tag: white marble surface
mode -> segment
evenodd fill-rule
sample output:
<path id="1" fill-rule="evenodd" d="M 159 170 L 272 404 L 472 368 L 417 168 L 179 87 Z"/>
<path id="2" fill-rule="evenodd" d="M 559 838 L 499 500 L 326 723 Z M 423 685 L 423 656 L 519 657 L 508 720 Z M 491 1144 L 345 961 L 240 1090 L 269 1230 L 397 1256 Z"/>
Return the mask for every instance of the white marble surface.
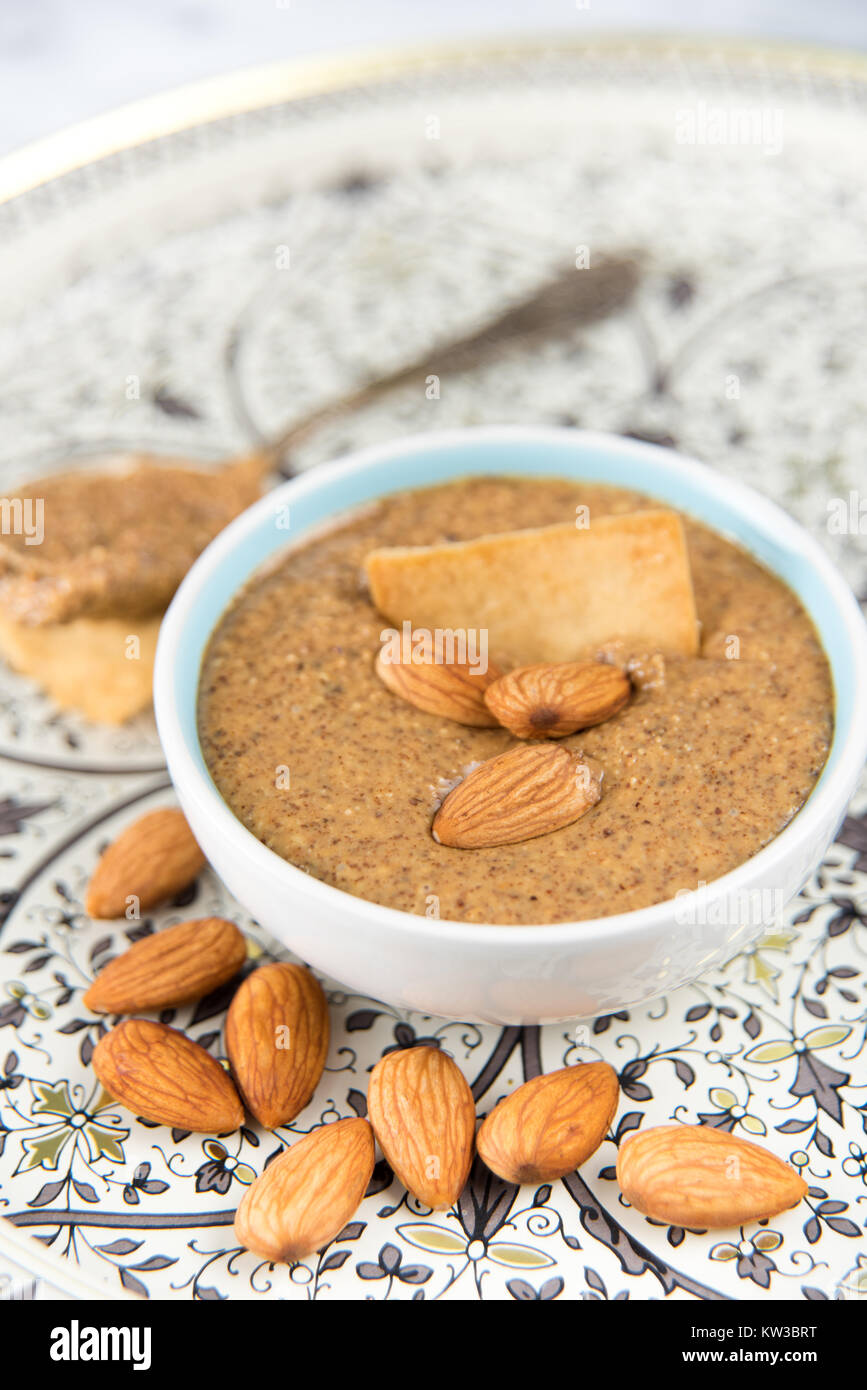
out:
<path id="1" fill-rule="evenodd" d="M 860 0 L 735 0 L 590 0 L 419 0 L 203 0 L 107 0 L 0 0 L 0 154 L 73 123 L 182 83 L 245 66 L 315 53 L 522 31 L 589 32 L 614 28 L 721 32 L 867 48 L 867 6 Z"/>

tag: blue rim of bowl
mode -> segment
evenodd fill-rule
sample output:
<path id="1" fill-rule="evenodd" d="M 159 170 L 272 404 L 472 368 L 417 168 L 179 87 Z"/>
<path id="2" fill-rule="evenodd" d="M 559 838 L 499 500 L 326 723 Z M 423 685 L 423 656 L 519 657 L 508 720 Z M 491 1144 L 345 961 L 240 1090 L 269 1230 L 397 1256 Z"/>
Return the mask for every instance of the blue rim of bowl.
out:
<path id="1" fill-rule="evenodd" d="M 789 576 L 767 558 L 770 550 L 819 577 L 823 597 L 842 623 L 852 667 L 851 691 L 867 690 L 867 628 L 851 588 L 817 542 L 778 505 L 740 482 L 673 450 L 611 434 L 557 427 L 508 425 L 471 427 L 408 436 L 356 452 L 351 457 L 320 465 L 270 492 L 234 520 L 199 556 L 178 590 L 161 626 L 155 665 L 154 694 L 157 725 L 172 777 L 182 792 L 240 842 L 247 857 L 269 874 L 285 876 L 287 889 L 295 895 L 320 897 L 324 909 L 330 904 L 399 933 L 435 938 L 439 942 L 481 940 L 507 948 L 566 943 L 577 935 L 583 947 L 618 934 L 649 935 L 670 919 L 673 897 L 647 907 L 609 916 L 547 924 L 466 923 L 455 919 L 429 919 L 356 896 L 310 876 L 262 844 L 232 812 L 209 775 L 197 739 L 192 751 L 181 724 L 178 658 L 184 653 L 189 612 L 225 561 L 278 510 L 324 488 L 358 477 L 374 467 L 450 449 L 519 444 L 606 455 L 612 463 L 645 462 L 650 470 L 645 494 L 666 500 L 659 481 L 686 484 L 689 497 L 718 507 L 720 516 L 749 513 L 761 533 L 773 526 L 776 536 L 763 547 L 751 547 L 737 531 L 709 519 L 683 502 L 671 503 L 744 547 L 794 589 Z M 845 724 L 835 715 L 834 735 L 826 764 L 803 807 L 767 846 L 726 874 L 677 899 L 683 912 L 738 892 L 740 879 L 769 871 L 787 857 L 790 841 L 817 833 L 830 814 L 842 816 L 859 770 L 867 757 L 867 706 L 860 714 L 854 697 Z M 430 483 L 406 478 L 395 486 L 370 492 L 370 499 Z M 257 569 L 255 564 L 233 582 L 220 612 Z M 191 692 L 193 729 L 196 725 L 199 660 Z M 827 652 L 837 704 L 839 665 Z M 540 476 L 558 476 L 554 462 L 529 471 Z M 480 470 L 527 476 L 528 467 L 510 468 Z M 617 482 L 588 471 L 587 480 Z M 213 630 L 213 623 L 202 641 L 202 653 Z M 448 477 L 471 476 L 473 467 Z M 798 595 L 815 620 L 812 606 Z M 272 551 L 260 563 L 274 560 Z M 342 508 L 328 513 L 336 519 Z"/>

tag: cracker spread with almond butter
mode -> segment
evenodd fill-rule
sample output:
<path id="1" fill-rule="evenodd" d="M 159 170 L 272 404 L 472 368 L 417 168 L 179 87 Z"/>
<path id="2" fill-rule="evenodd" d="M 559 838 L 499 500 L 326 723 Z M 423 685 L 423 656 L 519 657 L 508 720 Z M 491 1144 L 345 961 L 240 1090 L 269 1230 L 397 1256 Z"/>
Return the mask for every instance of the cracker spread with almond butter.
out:
<path id="1" fill-rule="evenodd" d="M 17 492 L 21 503 L 41 506 L 45 533 L 39 544 L 31 547 L 28 536 L 12 532 L 0 534 L 0 604 L 4 617 L 28 626 L 59 625 L 83 618 L 151 616 L 162 612 L 196 557 L 224 526 L 260 495 L 265 459 L 253 454 L 214 471 L 179 461 L 134 455 L 118 457 L 114 469 L 69 471 L 32 482 Z"/>
<path id="2" fill-rule="evenodd" d="M 700 635 L 698 654 L 674 656 L 613 641 L 596 654 L 630 674 L 632 698 L 603 721 L 548 744 L 574 752 L 602 773 L 602 796 L 575 822 L 525 841 L 466 849 L 436 842 L 430 827 L 445 796 L 472 768 L 520 745 L 509 728 L 466 725 L 402 699 L 377 676 L 375 659 L 388 621 L 373 605 L 364 575 L 365 557 L 378 547 L 431 545 L 568 522 L 585 506 L 592 519 L 660 507 L 653 499 L 623 490 L 554 479 L 484 477 L 393 494 L 281 555 L 252 579 L 217 626 L 203 664 L 198 704 L 202 750 L 216 784 L 234 813 L 262 842 L 303 871 L 359 897 L 414 913 L 479 923 L 538 924 L 587 919 L 645 907 L 720 877 L 756 853 L 782 830 L 807 799 L 827 757 L 832 731 L 832 691 L 827 661 L 812 623 L 793 593 L 742 549 L 687 517 L 683 517 Z"/>

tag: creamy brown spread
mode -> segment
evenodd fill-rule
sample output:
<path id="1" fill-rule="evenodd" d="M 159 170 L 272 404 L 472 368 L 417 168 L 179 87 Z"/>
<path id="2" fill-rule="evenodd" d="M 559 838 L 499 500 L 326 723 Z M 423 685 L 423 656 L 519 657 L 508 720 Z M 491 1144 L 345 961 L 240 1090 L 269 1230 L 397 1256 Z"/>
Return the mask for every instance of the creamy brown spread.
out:
<path id="1" fill-rule="evenodd" d="M 40 505 L 44 533 L 35 545 L 32 537 L 9 530 L 0 536 L 0 599 L 7 619 L 31 625 L 66 623 L 76 618 L 147 617 L 162 611 L 199 553 L 229 521 L 260 495 L 264 460 L 253 456 L 215 471 L 157 461 L 152 458 L 131 459 L 119 472 L 69 471 L 28 484 L 15 495 L 23 503 Z"/>
<path id="2" fill-rule="evenodd" d="M 401 701 L 375 677 L 374 662 L 385 622 L 372 606 L 361 577 L 364 557 L 375 546 L 428 544 L 567 521 L 581 503 L 597 516 L 659 504 L 623 490 L 550 479 L 479 478 L 394 495 L 297 548 L 250 582 L 218 626 L 204 659 L 199 700 L 201 743 L 213 779 L 232 810 L 261 841 L 299 868 L 350 893 L 409 912 L 473 922 L 538 924 L 591 918 L 644 907 L 721 876 L 751 856 L 780 832 L 805 801 L 826 759 L 832 730 L 832 695 L 827 662 L 811 622 L 792 592 L 738 547 L 687 517 L 686 527 L 702 640 L 697 658 L 610 650 L 608 658 L 631 662 L 635 691 L 629 704 L 607 722 L 563 740 L 564 746 L 584 750 L 604 771 L 602 798 L 579 822 L 546 836 L 497 848 L 462 850 L 437 844 L 430 835 L 431 819 L 446 790 L 473 765 L 515 745 L 507 730 L 465 727 Z"/>

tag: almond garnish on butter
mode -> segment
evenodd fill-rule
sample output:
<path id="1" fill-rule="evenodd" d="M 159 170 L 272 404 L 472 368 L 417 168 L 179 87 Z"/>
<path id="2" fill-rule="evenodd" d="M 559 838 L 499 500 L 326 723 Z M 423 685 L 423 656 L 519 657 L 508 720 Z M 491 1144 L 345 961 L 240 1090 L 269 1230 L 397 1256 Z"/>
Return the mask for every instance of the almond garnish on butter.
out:
<path id="1" fill-rule="evenodd" d="M 494 681 L 484 693 L 484 703 L 499 722 L 518 738 L 531 739 L 563 737 L 605 721 L 619 711 L 628 701 L 631 689 L 630 681 L 624 672 L 609 664 L 587 661 L 556 664 L 544 663 L 518 669 Z"/>
<path id="2" fill-rule="evenodd" d="M 432 837 L 442 845 L 459 848 L 483 848 L 520 842 L 556 831 L 576 821 L 597 803 L 601 794 L 601 775 L 577 754 L 560 745 L 525 742 L 476 767 L 447 796 L 433 820 Z"/>
<path id="3" fill-rule="evenodd" d="M 408 660 L 395 661 L 386 659 L 385 649 L 380 649 L 375 666 L 376 673 L 389 690 L 419 709 L 454 720 L 465 725 L 480 727 L 496 727 L 499 721 L 496 715 L 485 705 L 485 689 L 500 676 L 499 669 L 489 662 L 485 673 L 465 662 L 428 662 L 411 656 Z"/>
<path id="4" fill-rule="evenodd" d="M 374 605 L 396 626 L 406 621 L 425 629 L 486 629 L 489 644 L 507 663 L 522 666 L 542 662 L 567 662 L 593 655 L 601 645 L 616 639 L 673 654 L 695 655 L 698 647 L 698 627 L 685 535 L 681 518 L 671 511 L 656 509 L 595 518 L 585 530 L 569 524 L 490 535 L 475 540 L 422 547 L 379 548 L 366 557 L 366 571 Z"/>

